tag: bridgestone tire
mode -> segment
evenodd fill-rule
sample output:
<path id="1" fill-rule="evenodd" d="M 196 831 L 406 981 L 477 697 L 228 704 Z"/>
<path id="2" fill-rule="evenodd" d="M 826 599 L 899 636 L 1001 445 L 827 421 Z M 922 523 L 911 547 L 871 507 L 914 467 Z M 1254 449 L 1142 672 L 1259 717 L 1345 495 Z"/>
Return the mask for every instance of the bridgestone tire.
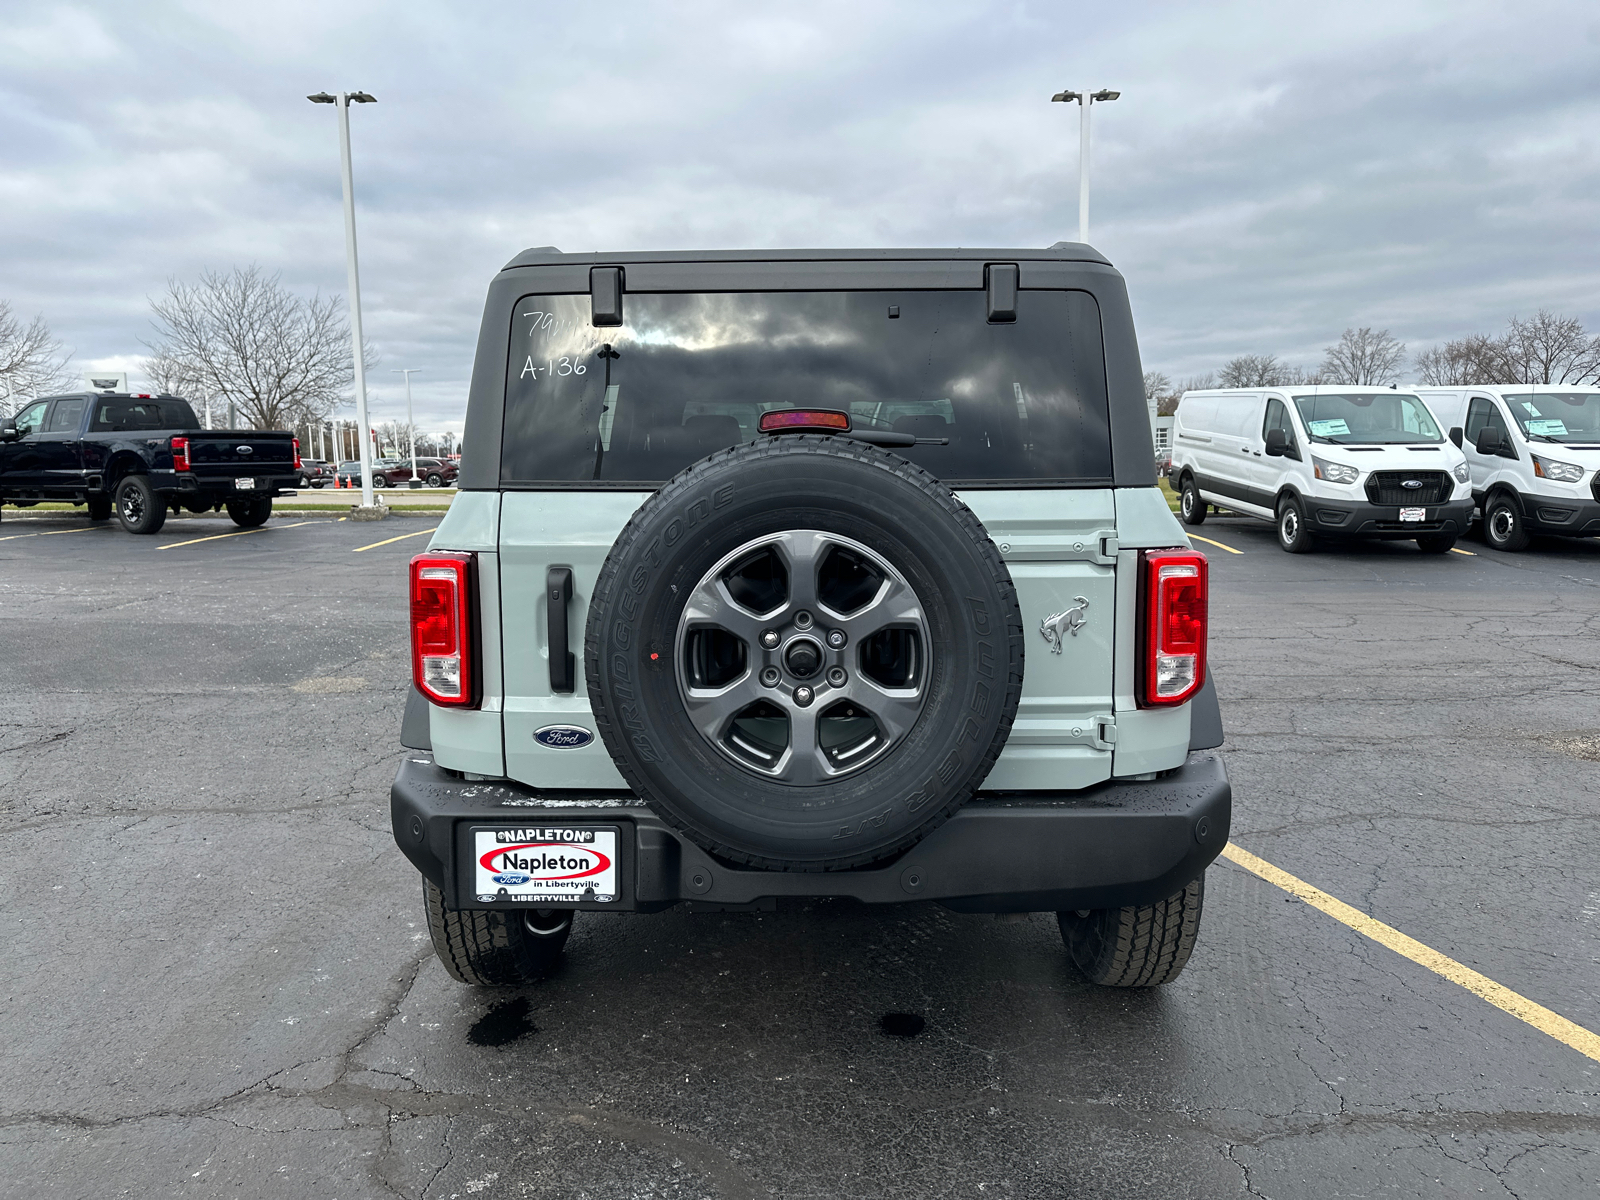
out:
<path id="1" fill-rule="evenodd" d="M 1287 495 L 1279 504 L 1276 523 L 1279 545 L 1286 552 L 1299 554 L 1310 552 L 1314 547 L 1314 540 L 1307 525 L 1304 507 L 1298 499 Z"/>
<path id="2" fill-rule="evenodd" d="M 272 498 L 269 496 L 237 500 L 231 499 L 226 502 L 226 511 L 235 524 L 243 528 L 253 528 L 261 526 L 270 519 L 272 511 Z"/>
<path id="3" fill-rule="evenodd" d="M 1150 987 L 1169 983 L 1181 973 L 1195 947 L 1203 906 L 1204 880 L 1203 874 L 1175 895 L 1153 905 L 1093 910 L 1082 916 L 1070 911 L 1057 914 L 1064 943 L 1077 968 L 1094 984 L 1116 987 Z"/>
<path id="4" fill-rule="evenodd" d="M 586 625 L 585 668 L 588 695 L 603 742 L 628 784 L 663 818 L 699 845 L 729 860 L 762 868 L 811 871 L 846 869 L 881 860 L 917 842 L 969 800 L 1002 750 L 1016 713 L 1023 675 L 1023 627 L 1014 585 L 999 553 L 974 515 L 936 478 L 891 452 L 846 438 L 806 434 L 764 438 L 716 453 L 681 473 L 643 504 L 614 544 L 597 579 Z M 848 774 L 801 786 L 746 768 L 712 744 L 690 720 L 674 660 L 679 624 L 690 594 L 725 556 L 756 539 L 796 530 L 814 530 L 851 539 L 894 567 L 916 595 L 927 629 L 922 708 L 896 741 Z"/>
<path id="5" fill-rule="evenodd" d="M 86 505 L 88 518 L 92 521 L 104 521 L 110 519 L 113 513 L 113 504 L 111 498 L 106 496 L 92 496 L 87 499 Z"/>
<path id="6" fill-rule="evenodd" d="M 1198 526 L 1204 523 L 1206 516 L 1206 504 L 1200 495 L 1193 477 L 1185 476 L 1180 484 L 1180 516 L 1183 523 L 1190 526 Z"/>
<path id="7" fill-rule="evenodd" d="M 1525 550 L 1531 542 L 1531 535 L 1527 532 L 1519 507 L 1503 494 L 1489 501 L 1483 515 L 1483 530 L 1485 542 L 1489 547 L 1498 551 L 1513 553 Z"/>
<path id="8" fill-rule="evenodd" d="M 1455 534 L 1434 534 L 1419 537 L 1415 539 L 1419 548 L 1423 553 L 1432 554 L 1443 554 L 1449 552 L 1454 546 L 1457 539 Z"/>
<path id="9" fill-rule="evenodd" d="M 142 475 L 128 475 L 116 486 L 114 506 L 121 526 L 129 533 L 143 535 L 157 533 L 163 526 L 167 516 L 167 504 L 156 495 L 147 477 Z"/>
<path id="10" fill-rule="evenodd" d="M 428 926 L 435 952 L 448 973 L 459 982 L 477 986 L 514 986 L 531 983 L 550 974 L 560 962 L 571 930 L 571 913 L 491 910 L 447 911 L 441 890 L 424 878 L 424 897 Z M 530 922 L 544 924 L 549 931 L 537 933 L 529 929 Z"/>

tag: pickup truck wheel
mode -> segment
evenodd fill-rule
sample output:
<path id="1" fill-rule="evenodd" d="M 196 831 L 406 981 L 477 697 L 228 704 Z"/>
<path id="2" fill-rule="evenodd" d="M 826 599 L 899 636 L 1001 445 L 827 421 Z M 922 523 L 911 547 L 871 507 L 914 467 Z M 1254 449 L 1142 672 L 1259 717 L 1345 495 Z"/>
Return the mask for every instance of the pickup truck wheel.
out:
<path id="1" fill-rule="evenodd" d="M 102 521 L 107 520 L 112 516 L 113 506 L 111 498 L 106 496 L 91 496 L 86 500 L 87 515 L 91 521 Z"/>
<path id="2" fill-rule="evenodd" d="M 128 475 L 116 487 L 114 505 L 119 522 L 126 531 L 133 534 L 154 534 L 162 528 L 167 516 L 167 505 L 154 491 L 145 475 Z"/>
<path id="3" fill-rule="evenodd" d="M 270 518 L 272 511 L 272 498 L 268 496 L 243 499 L 229 499 L 226 503 L 227 512 L 236 525 L 245 528 L 259 527 Z"/>
<path id="4" fill-rule="evenodd" d="M 497 910 L 466 910 L 452 913 L 444 907 L 442 890 L 424 878 L 424 897 L 428 926 L 435 952 L 448 973 L 459 982 L 479 986 L 514 986 L 531 983 L 549 974 L 559 964 L 572 927 L 572 910 L 511 911 Z"/>
<path id="5" fill-rule="evenodd" d="M 891 452 L 846 438 L 806 434 L 766 438 L 718 452 L 689 468 L 645 501 L 616 541 L 596 581 L 585 636 L 585 675 L 598 730 L 623 776 L 656 812 L 704 848 L 738 863 L 785 870 L 837 870 L 875 862 L 915 843 L 964 804 L 987 774 L 1004 745 L 1018 706 L 1023 670 L 1023 630 L 1015 587 L 998 551 L 972 513 L 939 480 Z"/>
<path id="6" fill-rule="evenodd" d="M 1501 552 L 1519 552 L 1526 549 L 1531 541 L 1531 536 L 1526 530 L 1520 511 L 1515 503 L 1506 495 L 1499 495 L 1490 500 L 1484 514 L 1483 525 L 1484 537 L 1488 546 Z"/>
<path id="7" fill-rule="evenodd" d="M 1454 546 L 1457 539 L 1455 534 L 1433 534 L 1419 537 L 1415 539 L 1419 548 L 1423 553 L 1432 554 L 1441 554 L 1449 552 Z"/>
<path id="8" fill-rule="evenodd" d="M 1189 959 L 1196 940 L 1203 907 L 1204 879 L 1202 875 L 1173 896 L 1152 905 L 1058 913 L 1058 921 L 1064 943 L 1075 965 L 1094 984 L 1115 987 L 1148 987 L 1169 983 L 1179 975 Z"/>
<path id="9" fill-rule="evenodd" d="M 1206 506 L 1192 477 L 1186 476 L 1181 481 L 1179 506 L 1181 519 L 1186 525 L 1197 526 L 1203 524 L 1206 516 Z"/>
<path id="10" fill-rule="evenodd" d="M 1313 548 L 1313 538 L 1307 526 L 1303 504 L 1293 496 L 1285 496 L 1279 505 L 1277 515 L 1277 530 L 1280 547 L 1288 553 L 1309 553 Z"/>

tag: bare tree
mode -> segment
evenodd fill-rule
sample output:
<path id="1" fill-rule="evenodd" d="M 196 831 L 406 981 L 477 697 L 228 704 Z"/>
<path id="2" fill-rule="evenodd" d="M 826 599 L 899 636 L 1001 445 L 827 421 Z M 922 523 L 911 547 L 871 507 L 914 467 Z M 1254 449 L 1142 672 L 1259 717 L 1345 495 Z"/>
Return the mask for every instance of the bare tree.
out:
<path id="1" fill-rule="evenodd" d="M 1501 343 L 1509 372 L 1515 377 L 1506 382 L 1540 384 L 1584 384 L 1600 378 L 1600 337 L 1589 337 L 1578 319 L 1560 316 L 1542 309 L 1531 319 L 1513 317 Z"/>
<path id="2" fill-rule="evenodd" d="M 42 316 L 37 316 L 26 325 L 13 313 L 8 302 L 0 300 L 0 416 L 12 416 L 23 402 L 67 388 L 71 381 L 66 368 L 72 356 L 52 334 Z"/>
<path id="3" fill-rule="evenodd" d="M 1398 368 L 1404 357 L 1405 346 L 1386 331 L 1363 327 L 1346 329 L 1337 344 L 1325 348 L 1325 358 L 1319 373 L 1325 383 L 1366 386 L 1387 384 L 1395 380 Z"/>
<path id="4" fill-rule="evenodd" d="M 1143 381 L 1146 401 L 1157 401 L 1171 390 L 1171 381 L 1166 374 L 1154 371 L 1145 371 L 1143 377 Z"/>
<path id="5" fill-rule="evenodd" d="M 1219 380 L 1220 386 L 1231 388 L 1270 386 L 1279 382 L 1279 377 L 1285 370 L 1274 354 L 1244 354 L 1228 361 L 1220 371 Z"/>
<path id="6" fill-rule="evenodd" d="M 1439 386 L 1453 386 L 1518 382 L 1512 378 L 1503 340 L 1475 333 L 1464 338 L 1452 340 L 1418 353 L 1413 360 L 1419 381 L 1424 384 Z"/>
<path id="7" fill-rule="evenodd" d="M 353 376 L 349 330 L 339 296 L 298 297 L 254 264 L 225 274 L 207 272 L 194 284 L 169 279 L 167 295 L 151 301 L 157 338 L 143 367 L 150 377 L 185 381 L 185 385 L 233 404 L 242 420 L 257 428 L 288 428 L 325 418 L 339 403 Z"/>

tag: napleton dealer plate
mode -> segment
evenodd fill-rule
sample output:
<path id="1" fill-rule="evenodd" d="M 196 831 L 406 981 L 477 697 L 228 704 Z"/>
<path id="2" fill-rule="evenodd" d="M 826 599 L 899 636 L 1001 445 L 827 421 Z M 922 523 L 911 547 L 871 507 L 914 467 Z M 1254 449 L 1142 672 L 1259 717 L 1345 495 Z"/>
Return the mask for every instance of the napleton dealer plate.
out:
<path id="1" fill-rule="evenodd" d="M 537 827 L 474 828 L 474 892 L 479 902 L 539 902 L 614 901 L 618 894 L 618 831 L 614 828 L 537 826 Z"/>

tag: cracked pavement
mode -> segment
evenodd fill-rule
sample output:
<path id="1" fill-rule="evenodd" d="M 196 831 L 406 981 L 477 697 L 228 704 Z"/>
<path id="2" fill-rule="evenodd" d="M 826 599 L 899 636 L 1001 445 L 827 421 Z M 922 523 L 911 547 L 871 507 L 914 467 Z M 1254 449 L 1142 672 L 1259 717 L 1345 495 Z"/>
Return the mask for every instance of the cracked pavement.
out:
<path id="1" fill-rule="evenodd" d="M 1090 988 L 1068 966 L 1051 916 L 1004 923 L 915 904 L 879 913 L 837 902 L 792 903 L 766 914 L 597 915 L 578 922 L 561 973 L 533 987 L 481 993 L 450 981 L 429 948 L 416 875 L 391 843 L 386 805 L 406 684 L 404 565 L 421 540 L 352 556 L 373 528 L 324 522 L 178 549 L 115 531 L 0 542 L 0 669 L 1 927 L 0 1196 L 633 1197 L 1577 1197 L 1600 1193 L 1600 1066 L 1224 861 L 1210 871 L 1199 948 L 1179 981 L 1151 994 Z M 1591 749 L 1600 730 L 1600 544 L 1552 542 L 1523 555 L 1422 556 L 1406 543 L 1282 555 L 1268 526 L 1220 519 L 1202 531 L 1246 553 L 1213 553 L 1213 653 L 1236 792 L 1234 839 L 1255 853 L 1590 1029 L 1600 1029 L 1600 768 Z M 528 1032 L 499 1047 L 468 1038 L 494 1004 L 526 999 Z M 919 1037 L 886 1038 L 877 1023 L 887 1011 L 925 1016 Z M 6 524 L 5 531 L 72 527 L 56 521 Z"/>

